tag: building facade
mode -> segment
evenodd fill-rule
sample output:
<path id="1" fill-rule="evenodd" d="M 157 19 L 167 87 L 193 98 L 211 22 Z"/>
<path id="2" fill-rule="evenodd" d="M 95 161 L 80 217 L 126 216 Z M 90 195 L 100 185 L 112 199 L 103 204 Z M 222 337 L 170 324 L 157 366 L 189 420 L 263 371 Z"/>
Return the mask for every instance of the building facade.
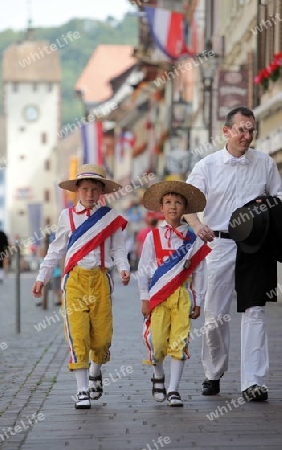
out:
<path id="1" fill-rule="evenodd" d="M 50 50 L 46 41 L 38 41 L 28 39 L 8 47 L 3 54 L 3 86 L 4 116 L 6 131 L 6 172 L 5 181 L 6 203 L 5 207 L 7 220 L 6 229 L 10 235 L 11 241 L 30 238 L 30 242 L 40 246 L 43 228 L 57 223 L 56 188 L 54 182 L 56 178 L 56 149 L 60 124 L 60 66 L 58 52 Z"/>

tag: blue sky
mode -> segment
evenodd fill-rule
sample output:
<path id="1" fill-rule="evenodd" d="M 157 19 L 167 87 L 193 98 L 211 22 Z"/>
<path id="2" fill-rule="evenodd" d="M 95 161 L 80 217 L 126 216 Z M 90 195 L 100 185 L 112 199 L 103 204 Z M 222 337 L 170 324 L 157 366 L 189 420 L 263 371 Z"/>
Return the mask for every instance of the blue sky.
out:
<path id="1" fill-rule="evenodd" d="M 22 30 L 26 28 L 28 17 L 28 11 L 30 11 L 34 27 L 47 27 L 60 25 L 73 18 L 82 18 L 105 19 L 109 14 L 120 20 L 127 11 L 137 11 L 136 7 L 131 6 L 129 0 L 0 0 L 0 5 L 2 4 L 0 19 L 0 31 L 9 28 L 17 30 Z"/>

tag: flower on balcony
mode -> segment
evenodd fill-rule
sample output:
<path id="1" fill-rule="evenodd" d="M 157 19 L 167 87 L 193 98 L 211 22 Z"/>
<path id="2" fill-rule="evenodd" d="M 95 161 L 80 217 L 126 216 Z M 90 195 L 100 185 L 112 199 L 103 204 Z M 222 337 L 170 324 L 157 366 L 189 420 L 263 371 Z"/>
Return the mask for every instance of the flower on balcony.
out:
<path id="1" fill-rule="evenodd" d="M 272 81 L 276 82 L 279 77 L 280 71 L 280 65 L 276 62 L 278 61 L 273 61 L 268 67 L 267 69 L 269 73 L 269 77 Z"/>
<path id="2" fill-rule="evenodd" d="M 267 69 L 262 69 L 259 73 L 254 79 L 254 83 L 262 85 L 262 86 L 265 90 L 268 88 L 269 84 L 269 77 L 270 75 Z"/>
<path id="3" fill-rule="evenodd" d="M 272 61 L 267 68 L 262 69 L 259 73 L 254 79 L 254 83 L 260 85 L 264 88 L 264 90 L 268 89 L 269 84 L 269 80 L 276 82 L 280 76 L 281 72 L 282 60 L 282 52 L 275 54 L 273 59 Z"/>

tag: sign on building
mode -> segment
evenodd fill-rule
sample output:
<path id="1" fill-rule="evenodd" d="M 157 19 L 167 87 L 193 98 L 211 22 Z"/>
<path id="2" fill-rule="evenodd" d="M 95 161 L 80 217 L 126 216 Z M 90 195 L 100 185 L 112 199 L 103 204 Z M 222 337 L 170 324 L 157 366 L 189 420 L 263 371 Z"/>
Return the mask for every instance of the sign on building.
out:
<path id="1" fill-rule="evenodd" d="M 246 69 L 239 71 L 219 70 L 218 94 L 217 105 L 218 117 L 216 118 L 220 121 L 223 121 L 230 110 L 240 105 L 244 106 L 248 106 L 248 71 Z"/>

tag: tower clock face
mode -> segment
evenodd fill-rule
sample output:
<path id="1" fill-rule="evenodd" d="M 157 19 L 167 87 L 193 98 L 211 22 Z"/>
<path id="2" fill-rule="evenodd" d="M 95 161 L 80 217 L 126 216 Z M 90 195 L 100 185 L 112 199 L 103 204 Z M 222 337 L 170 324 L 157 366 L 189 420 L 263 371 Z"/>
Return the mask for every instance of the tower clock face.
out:
<path id="1" fill-rule="evenodd" d="M 34 122 L 38 119 L 39 115 L 39 108 L 37 105 L 29 104 L 24 107 L 23 112 L 24 119 L 29 122 Z"/>

